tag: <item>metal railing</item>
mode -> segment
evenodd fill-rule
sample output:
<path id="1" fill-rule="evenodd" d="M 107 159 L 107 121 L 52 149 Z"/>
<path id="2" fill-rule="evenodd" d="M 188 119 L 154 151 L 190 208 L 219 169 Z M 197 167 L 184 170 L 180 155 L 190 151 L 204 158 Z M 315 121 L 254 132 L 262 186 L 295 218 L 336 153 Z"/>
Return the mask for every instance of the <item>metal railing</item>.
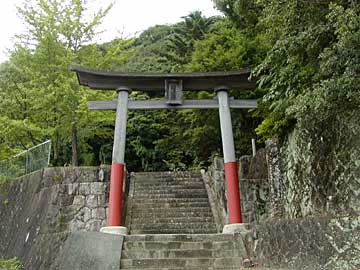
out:
<path id="1" fill-rule="evenodd" d="M 51 139 L 24 151 L 7 159 L 0 161 L 0 178 L 8 178 L 21 176 L 41 169 L 48 166 L 50 162 L 51 146 Z"/>

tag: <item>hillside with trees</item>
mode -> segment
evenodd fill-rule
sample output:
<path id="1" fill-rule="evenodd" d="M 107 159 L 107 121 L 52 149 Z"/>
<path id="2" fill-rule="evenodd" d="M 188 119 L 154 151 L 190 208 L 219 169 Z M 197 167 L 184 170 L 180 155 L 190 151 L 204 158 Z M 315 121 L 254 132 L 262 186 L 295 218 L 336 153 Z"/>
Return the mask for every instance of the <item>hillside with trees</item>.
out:
<path id="1" fill-rule="evenodd" d="M 50 138 L 53 143 L 51 162 L 53 166 L 107 164 L 111 162 L 114 121 L 114 112 L 88 112 L 86 103 L 91 100 L 111 100 L 115 94 L 104 91 L 92 91 L 79 86 L 75 74 L 68 69 L 70 64 L 101 70 L 144 72 L 232 71 L 247 68 L 252 70 L 252 77 L 258 79 L 258 87 L 255 91 L 231 92 L 235 98 L 250 98 L 258 100 L 260 109 L 232 111 L 237 156 L 251 153 L 251 138 L 255 137 L 260 147 L 267 138 L 278 137 L 282 144 L 283 164 L 288 192 L 287 213 L 293 217 L 308 215 L 325 208 L 329 201 L 336 204 L 340 213 L 347 203 L 345 194 L 360 189 L 360 5 L 358 1 L 342 0 L 331 1 L 221 0 L 212 1 L 224 16 L 207 18 L 197 11 L 185 15 L 177 24 L 153 26 L 132 39 L 117 39 L 104 44 L 93 43 L 99 25 L 112 6 L 102 9 L 92 16 L 87 12 L 86 0 L 27 1 L 17 10 L 27 27 L 27 33 L 18 36 L 9 60 L 0 65 L 0 159 L 4 159 Z M 181 170 L 206 167 L 214 156 L 221 153 L 220 129 L 217 110 L 168 111 L 129 111 L 126 158 L 128 170 L 135 171 Z M 160 98 L 164 93 L 146 94 L 134 90 L 130 97 L 140 99 Z M 213 92 L 186 93 L 191 98 L 213 98 Z"/>

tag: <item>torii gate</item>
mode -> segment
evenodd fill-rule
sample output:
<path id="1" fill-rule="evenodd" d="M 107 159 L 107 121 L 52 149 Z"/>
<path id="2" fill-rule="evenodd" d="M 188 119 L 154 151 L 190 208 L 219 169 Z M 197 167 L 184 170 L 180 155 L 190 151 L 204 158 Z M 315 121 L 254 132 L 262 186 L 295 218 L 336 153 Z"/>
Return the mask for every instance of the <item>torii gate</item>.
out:
<path id="1" fill-rule="evenodd" d="M 228 97 L 228 89 L 254 89 L 257 83 L 248 81 L 249 71 L 193 73 L 125 73 L 105 72 L 86 69 L 72 65 L 70 69 L 77 73 L 79 84 L 90 87 L 91 89 L 114 90 L 118 92 L 118 100 L 106 101 L 97 101 L 89 102 L 88 106 L 90 110 L 116 110 L 115 129 L 111 171 L 108 223 L 108 227 L 102 228 L 103 232 L 119 234 L 127 234 L 126 228 L 121 226 L 122 197 L 126 132 L 127 110 L 158 109 L 201 109 L 218 108 L 219 112 L 225 169 L 226 192 L 228 201 L 229 226 L 242 223 L 237 171 L 230 108 L 257 108 L 257 100 L 236 100 Z M 129 100 L 128 96 L 131 89 L 142 91 L 165 91 L 165 100 Z M 190 91 L 215 91 L 217 95 L 217 100 L 183 100 L 182 95 L 183 89 Z"/>

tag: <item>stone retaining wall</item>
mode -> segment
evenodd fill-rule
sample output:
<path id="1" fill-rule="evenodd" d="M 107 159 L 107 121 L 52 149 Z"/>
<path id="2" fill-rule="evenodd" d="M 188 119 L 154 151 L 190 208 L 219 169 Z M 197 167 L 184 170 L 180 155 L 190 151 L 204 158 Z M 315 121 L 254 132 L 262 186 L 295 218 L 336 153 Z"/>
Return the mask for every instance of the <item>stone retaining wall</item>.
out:
<path id="1" fill-rule="evenodd" d="M 257 226 L 258 240 L 255 241 L 255 249 L 256 259 L 260 265 L 271 267 L 292 269 L 293 270 L 360 270 L 360 216 L 336 217 L 309 218 L 286 220 L 280 220 L 263 223 Z"/>
<path id="2" fill-rule="evenodd" d="M 58 168 L 48 168 L 0 185 L 0 257 L 18 257 L 26 270 L 49 270 L 58 269 L 62 246 L 69 233 L 77 231 L 99 231 L 100 227 L 105 226 L 107 215 L 107 202 L 109 183 L 109 166 L 104 167 Z"/>
<path id="3" fill-rule="evenodd" d="M 269 186 L 267 178 L 267 167 L 265 149 L 260 149 L 255 157 L 249 156 L 244 156 L 239 159 L 238 164 L 239 188 L 240 193 L 243 222 L 250 223 L 259 222 L 267 218 L 269 214 Z M 207 172 L 203 171 L 203 178 L 207 188 L 213 210 L 215 214 L 218 227 L 218 230 L 221 231 L 223 226 L 228 223 L 227 202 L 225 187 L 224 166 L 223 159 L 219 158 L 215 158 L 212 165 L 209 167 Z"/>

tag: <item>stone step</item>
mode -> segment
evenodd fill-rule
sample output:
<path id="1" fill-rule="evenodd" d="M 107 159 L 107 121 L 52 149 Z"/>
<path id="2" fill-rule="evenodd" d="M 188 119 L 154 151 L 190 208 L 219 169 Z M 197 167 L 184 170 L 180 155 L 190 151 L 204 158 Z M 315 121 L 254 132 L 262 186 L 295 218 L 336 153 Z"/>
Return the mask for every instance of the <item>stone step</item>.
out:
<path id="1" fill-rule="evenodd" d="M 136 183 L 141 183 L 160 182 L 186 182 L 190 181 L 197 182 L 203 182 L 202 177 L 170 177 L 172 176 L 164 177 L 144 177 L 146 178 L 136 176 L 132 178 L 132 181 Z"/>
<path id="2" fill-rule="evenodd" d="M 159 214 L 159 216 L 163 214 L 174 213 L 186 213 L 197 212 L 201 213 L 206 212 L 211 212 L 211 210 L 209 206 L 208 205 L 204 206 L 199 206 L 191 207 L 187 205 L 181 207 L 167 208 L 165 212 L 164 207 L 160 208 L 163 211 L 159 211 L 159 208 L 155 207 L 149 207 L 143 208 L 131 209 L 132 215 L 140 214 L 141 215 L 145 213 L 146 214 Z"/>
<path id="3" fill-rule="evenodd" d="M 135 193 L 155 194 L 164 193 L 162 192 L 173 193 L 184 193 L 199 192 L 206 191 L 205 187 L 206 186 L 193 188 L 192 186 L 185 186 L 184 184 L 181 189 L 179 185 L 177 185 L 177 188 L 173 188 L 172 186 L 157 186 L 153 188 L 146 187 L 146 189 L 137 189 L 139 188 L 135 187 Z"/>
<path id="4" fill-rule="evenodd" d="M 197 250 L 201 249 L 210 250 L 228 250 L 237 249 L 235 242 L 233 237 L 231 240 L 214 241 L 208 240 L 192 240 L 186 239 L 186 241 L 129 241 L 125 241 L 123 246 L 123 250 Z M 133 237 L 133 235 L 130 236 Z"/>
<path id="5" fill-rule="evenodd" d="M 175 234 L 171 235 L 167 234 L 162 234 L 164 235 L 159 234 L 151 235 L 152 234 L 144 235 L 129 235 L 124 238 L 125 243 L 132 242 L 189 242 L 223 242 L 236 241 L 239 236 L 237 235 L 216 233 L 214 234 L 197 234 L 193 235 L 181 234 Z"/>
<path id="6" fill-rule="evenodd" d="M 158 189 L 154 190 L 150 189 L 142 189 L 144 190 L 135 189 L 133 196 L 144 195 L 148 195 L 153 196 L 151 195 L 168 194 L 182 194 L 201 193 L 207 193 L 205 188 L 195 188 L 197 189 L 191 188 L 187 189 L 185 188 L 179 189 L 165 188 L 163 189 Z"/>
<path id="7" fill-rule="evenodd" d="M 243 268 L 245 267 L 229 267 L 229 266 L 225 268 L 223 267 L 210 267 L 204 266 L 206 267 L 197 266 L 199 267 L 178 267 L 180 268 L 173 267 L 167 268 L 169 267 L 163 268 L 151 268 L 151 270 L 249 270 L 249 267 Z M 255 267 L 254 270 L 291 270 L 289 269 L 269 268 L 259 267 Z M 132 267 L 127 269 L 138 270 L 144 269 L 142 268 L 136 268 Z"/>
<path id="8" fill-rule="evenodd" d="M 156 194 L 147 194 L 145 193 L 139 194 L 135 192 L 134 197 L 141 199 L 142 198 L 155 198 L 153 199 L 162 198 L 208 198 L 208 196 L 205 190 L 200 190 L 202 191 L 192 192 L 185 192 L 169 193 L 171 192 Z"/>
<path id="9" fill-rule="evenodd" d="M 133 177 L 131 178 L 142 179 L 157 179 L 176 178 L 181 178 L 179 179 L 188 178 L 200 178 L 203 176 L 199 173 L 188 173 L 184 174 L 174 173 L 163 173 L 156 172 L 152 173 L 135 173 L 131 175 Z"/>
<path id="10" fill-rule="evenodd" d="M 184 223 L 147 223 L 139 224 L 135 223 L 131 224 L 131 228 L 134 229 L 141 229 L 145 230 L 154 229 L 162 229 L 160 228 L 167 229 L 185 229 L 183 228 L 190 229 L 210 229 L 215 228 L 215 225 L 212 221 L 211 223 L 207 222 L 208 223 L 200 222 L 188 222 Z"/>
<path id="11" fill-rule="evenodd" d="M 134 235 L 138 235 L 157 234 L 213 234 L 217 232 L 216 229 L 203 229 L 199 228 L 195 229 L 189 229 L 185 228 L 179 229 L 166 229 L 162 228 L 158 229 L 146 229 L 148 230 L 140 229 L 131 229 L 130 227 L 130 234 Z"/>
<path id="12" fill-rule="evenodd" d="M 207 258 L 212 257 L 212 250 L 158 250 L 123 250 L 121 256 L 122 259 L 140 258 L 143 259 L 155 259 L 168 258 L 172 259 L 177 258 Z"/>
<path id="13" fill-rule="evenodd" d="M 223 267 L 218 268 L 212 267 L 182 267 L 178 268 L 170 267 L 172 268 L 165 267 L 167 268 L 149 268 L 152 270 L 249 270 L 249 268 L 230 267 L 223 268 Z M 130 267 L 132 268 L 127 268 L 127 269 L 136 270 L 143 270 L 142 268 L 138 268 Z M 261 268 L 256 268 L 256 270 L 273 270 L 266 268 L 267 269 Z M 122 269 L 126 269 L 126 268 L 120 268 Z M 277 269 L 272 269 L 274 270 L 276 270 Z"/>
<path id="14" fill-rule="evenodd" d="M 137 188 L 145 188 L 150 187 L 148 188 L 166 187 L 170 187 L 182 185 L 181 186 L 194 186 L 198 185 L 203 184 L 202 180 L 198 179 L 194 179 L 190 180 L 191 179 L 180 180 L 172 179 L 170 180 L 156 180 L 148 181 L 150 180 L 143 181 L 145 180 L 134 181 L 133 185 Z"/>
<path id="15" fill-rule="evenodd" d="M 169 217 L 165 218 L 159 217 L 161 218 L 152 218 L 154 219 L 148 218 L 133 218 L 132 221 L 133 224 L 146 224 L 146 223 L 150 224 L 165 223 L 163 224 L 176 223 L 186 223 L 188 222 L 192 223 L 196 222 L 213 223 L 214 221 L 213 217 Z"/>
<path id="16" fill-rule="evenodd" d="M 168 250 L 161 250 L 155 249 L 151 250 L 147 249 L 148 250 L 122 250 L 122 259 L 140 258 L 143 259 L 158 259 L 167 258 L 171 259 L 178 258 L 217 258 L 230 257 L 234 258 L 238 257 L 243 260 L 242 254 L 239 250 L 231 249 L 225 250 L 227 249 L 219 249 L 215 250 L 209 249 L 184 249 L 174 250 L 176 249 Z"/>
<path id="17" fill-rule="evenodd" d="M 158 268 L 162 269 L 166 268 L 180 268 L 182 269 L 189 268 L 208 267 L 206 268 L 212 267 L 225 269 L 228 267 L 242 267 L 242 260 L 237 257 L 225 257 L 223 258 L 183 258 L 161 259 L 121 259 L 121 269 L 133 269 L 134 267 L 137 269 L 154 269 Z"/>
<path id="18" fill-rule="evenodd" d="M 132 173 L 132 176 L 137 177 L 152 177 L 156 178 L 167 177 L 201 177 L 201 173 L 199 172 L 188 172 L 190 171 L 182 172 L 178 172 L 164 171 L 162 172 L 140 172 Z"/>
<path id="19" fill-rule="evenodd" d="M 203 183 L 203 180 L 200 178 L 145 178 L 147 179 L 139 178 L 133 178 L 129 181 L 136 185 L 149 184 L 198 184 Z"/>
<path id="20" fill-rule="evenodd" d="M 216 227 L 210 221 L 209 223 L 193 221 L 191 220 L 186 221 L 188 222 L 180 223 L 159 223 L 161 222 L 155 223 L 133 223 L 128 227 L 132 230 L 135 231 L 150 231 L 154 230 L 158 231 L 165 230 L 170 230 L 175 231 L 182 230 L 191 231 L 195 229 L 202 230 L 208 232 L 209 230 L 213 232 L 216 232 Z M 194 225 L 196 224 L 197 226 Z"/>
<path id="21" fill-rule="evenodd" d="M 140 212 L 136 211 L 131 214 L 133 220 L 139 219 L 143 219 L 160 218 L 179 218 L 183 217 L 187 218 L 194 217 L 213 217 L 213 215 L 210 209 L 211 208 L 205 207 L 207 208 L 202 208 L 201 211 L 189 211 L 189 209 L 187 209 L 183 211 L 170 211 L 172 212 L 166 211 L 159 211 L 155 212 L 155 211 L 150 212 L 145 210 Z"/>
<path id="22" fill-rule="evenodd" d="M 160 185 L 154 185 L 153 188 L 150 188 L 150 185 L 146 185 L 136 184 L 136 191 L 138 191 L 161 192 L 166 191 L 170 189 L 172 190 L 187 189 L 185 190 L 192 189 L 204 189 L 205 187 L 203 183 L 201 182 L 202 183 L 195 182 L 197 183 L 189 184 L 175 183 L 172 185 L 171 186 L 169 185 L 164 186 Z"/>
<path id="23" fill-rule="evenodd" d="M 152 189 L 147 188 L 141 189 L 135 188 L 135 190 L 134 194 L 156 194 L 171 193 L 169 194 L 176 193 L 183 193 L 202 192 L 206 191 L 205 188 L 206 187 L 196 187 L 194 188 L 193 186 L 189 187 L 183 186 L 177 186 L 176 188 L 170 187 L 165 187 L 165 188 L 157 186 L 156 188 Z"/>
<path id="24" fill-rule="evenodd" d="M 199 173 L 157 172 L 155 173 L 138 173 L 132 174 L 131 180 L 133 191 L 128 207 L 129 222 L 128 227 L 131 235 L 138 234 L 183 234 L 216 233 L 217 231 L 204 183 Z"/>
<path id="25" fill-rule="evenodd" d="M 208 198 L 137 198 L 135 195 L 132 199 L 131 203 L 159 203 L 176 202 L 208 202 Z"/>
<path id="26" fill-rule="evenodd" d="M 190 201 L 186 202 L 178 201 L 180 202 L 174 201 L 169 201 L 171 202 L 157 203 L 150 203 L 152 202 L 146 203 L 131 203 L 132 209 L 132 210 L 157 209 L 157 211 L 165 211 L 165 209 L 184 208 L 181 210 L 184 210 L 195 207 L 205 207 L 210 208 L 209 203 L 210 202 L 202 202 Z"/>

